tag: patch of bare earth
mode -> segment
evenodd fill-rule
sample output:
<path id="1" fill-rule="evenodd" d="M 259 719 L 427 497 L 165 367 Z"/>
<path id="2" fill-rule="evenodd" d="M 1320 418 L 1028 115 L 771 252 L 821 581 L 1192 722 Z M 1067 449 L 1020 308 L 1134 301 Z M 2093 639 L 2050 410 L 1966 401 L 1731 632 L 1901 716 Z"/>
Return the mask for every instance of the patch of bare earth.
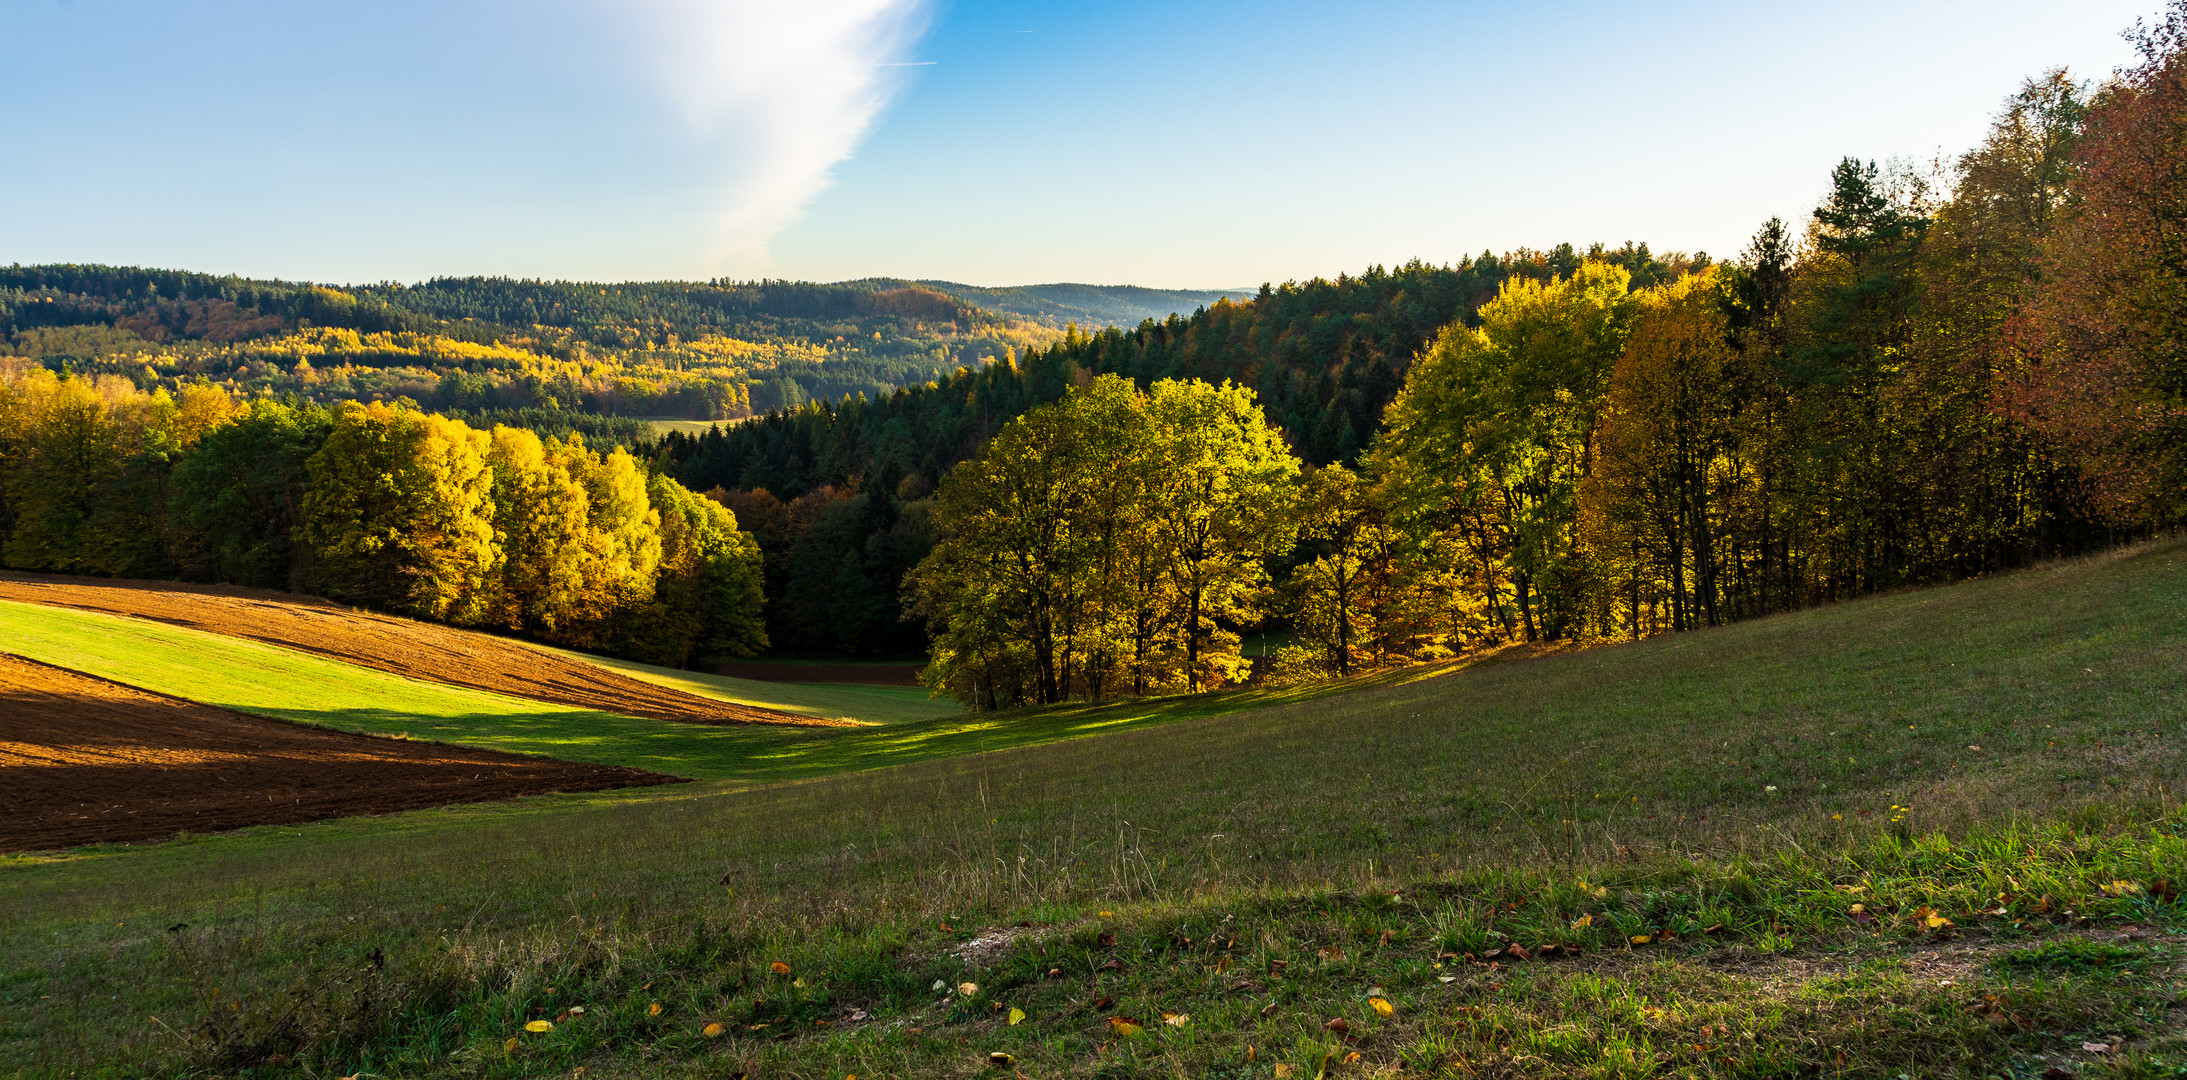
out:
<path id="1" fill-rule="evenodd" d="M 347 608 L 319 598 L 246 587 L 9 573 L 0 573 L 0 599 L 139 618 L 305 651 L 402 676 L 536 700 L 653 719 L 716 725 L 757 723 L 844 727 L 852 722 L 812 718 L 775 710 L 712 700 L 639 680 L 605 667 L 575 660 L 487 634 Z"/>
<path id="2" fill-rule="evenodd" d="M 572 763 L 422 742 L 357 735 L 253 716 L 171 698 L 7 654 L 0 654 L 0 852 L 55 849 L 93 843 L 163 839 L 181 831 L 204 832 L 496 800 L 543 793 L 590 791 L 678 782 L 678 778 L 622 767 Z"/>

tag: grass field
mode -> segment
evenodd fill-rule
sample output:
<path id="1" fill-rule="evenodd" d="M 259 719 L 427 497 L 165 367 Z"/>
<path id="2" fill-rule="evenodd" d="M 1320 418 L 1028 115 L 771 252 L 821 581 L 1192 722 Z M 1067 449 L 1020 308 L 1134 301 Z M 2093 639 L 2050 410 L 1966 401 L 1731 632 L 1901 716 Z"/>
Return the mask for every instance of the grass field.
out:
<path id="1" fill-rule="evenodd" d="M 653 426 L 655 435 L 662 435 L 674 431 L 690 435 L 704 434 L 708 429 L 718 426 L 725 428 L 734 426 L 741 420 L 696 420 L 681 418 L 638 417 Z"/>
<path id="2" fill-rule="evenodd" d="M 1336 686 L 1277 692 L 1253 691 L 1009 714 L 968 715 L 913 688 L 755 682 L 564 653 L 696 694 L 819 716 L 849 716 L 874 723 L 871 727 L 707 726 L 622 716 L 419 681 L 266 644 L 136 619 L 0 601 L 0 650 L 153 691 L 234 710 L 366 734 L 395 735 L 600 764 L 620 765 L 697 779 L 746 783 L 811 777 L 1106 733 L 1333 692 Z M 620 797 L 650 799 L 660 793 L 639 790 Z M 608 796 L 571 797 L 585 805 Z"/>
<path id="3" fill-rule="evenodd" d="M 932 699 L 924 688 L 835 683 L 779 683 L 735 678 L 572 652 L 536 645 L 532 646 L 608 667 L 639 679 L 703 697 L 818 717 L 848 717 L 874 723 L 895 723 L 963 712 L 961 704 L 945 699 Z M 795 661 L 768 661 L 772 663 L 804 663 Z"/>
<path id="4" fill-rule="evenodd" d="M 2187 546 L 2170 543 L 1948 589 L 1904 593 L 1716 630 L 1288 701 L 1185 701 L 1057 713 L 1079 728 L 1150 712 L 1173 721 L 991 753 L 943 756 L 1014 737 L 1011 718 L 923 734 L 926 761 L 681 799 L 558 804 L 521 817 L 464 810 L 219 837 L 0 869 L 0 1071 L 69 1075 L 690 1076 L 1737 1076 L 2183 1076 L 2180 888 L 2187 887 L 2187 827 L 2176 785 L 2187 747 Z"/>

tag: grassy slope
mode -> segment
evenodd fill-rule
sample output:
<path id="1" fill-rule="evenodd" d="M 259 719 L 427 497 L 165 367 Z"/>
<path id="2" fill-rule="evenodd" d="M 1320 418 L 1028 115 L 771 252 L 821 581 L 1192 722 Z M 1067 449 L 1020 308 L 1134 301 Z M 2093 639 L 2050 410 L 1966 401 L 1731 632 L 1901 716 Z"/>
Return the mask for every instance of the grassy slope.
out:
<path id="1" fill-rule="evenodd" d="M 963 712 L 962 707 L 953 701 L 932 699 L 924 688 L 832 683 L 787 683 L 742 679 L 591 655 L 534 644 L 533 647 L 616 670 L 633 677 L 699 696 L 741 704 L 771 708 L 816 717 L 849 717 L 875 723 L 895 723 Z"/>
<path id="2" fill-rule="evenodd" d="M 823 684 L 760 683 L 610 661 L 610 666 L 711 697 L 885 722 L 882 727 L 852 728 L 688 725 L 586 710 L 417 681 L 275 646 L 134 619 L 0 601 L 0 649 L 138 687 L 241 711 L 368 734 L 398 734 L 483 748 L 640 768 L 703 780 L 747 782 L 807 778 L 1099 734 L 1334 692 L 1336 687 L 1280 692 L 1249 692 L 1002 715 L 931 716 L 944 704 L 927 702 L 920 690 Z M 639 788 L 621 798 L 658 797 Z M 574 800 L 592 806 L 598 796 Z"/>
<path id="3" fill-rule="evenodd" d="M 1029 1076 L 1224 1075 L 1439 1073 L 1510 1076 L 2029 1076 L 2070 1057 L 2089 1075 L 2175 1076 L 2180 912 L 2164 882 L 2187 883 L 2187 826 L 2173 789 L 2187 741 L 2187 546 L 2172 544 L 1955 588 L 1888 596 L 1790 617 L 1091 738 L 715 795 L 509 817 L 411 816 L 399 829 L 298 829 L 177 844 L 0 872 L 0 953 L 19 959 L 0 981 L 0 1069 L 67 1060 L 171 1074 L 300 1059 L 317 1075 L 715 1075 L 977 1075 L 999 1050 Z M 1505 943 L 1584 945 L 1582 958 L 1491 967 L 1464 961 Z M 2128 917 L 2160 936 L 2094 953 L 2057 944 Z M 1025 920 L 1040 924 L 1001 951 L 965 953 L 963 939 Z M 575 1003 L 589 1010 L 547 1034 L 519 1030 Z M 1117 1013 L 1151 1021 L 1138 1036 L 1112 1037 Z M 930 992 L 935 981 L 978 983 L 970 998 Z M 1384 1019 L 1365 1000 L 1379 986 L 1395 1011 Z M 993 1004 L 1024 1009 L 1027 1023 L 1007 1027 Z"/>

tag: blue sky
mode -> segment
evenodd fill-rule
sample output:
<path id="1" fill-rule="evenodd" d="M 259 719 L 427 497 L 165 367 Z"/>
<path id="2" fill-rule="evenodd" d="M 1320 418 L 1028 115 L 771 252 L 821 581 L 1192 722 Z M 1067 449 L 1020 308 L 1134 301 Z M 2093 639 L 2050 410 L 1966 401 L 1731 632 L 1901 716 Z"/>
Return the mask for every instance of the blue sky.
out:
<path id="1" fill-rule="evenodd" d="M 1847 0 L 1829 5 L 1726 3 L 1227 2 L 1042 4 L 900 0 L 395 0 L 342 6 L 261 0 L 0 0 L 0 93 L 9 104 L 0 199 L 0 260 L 110 262 L 338 282 L 481 273 L 580 279 L 905 276 L 997 284 L 1061 281 L 1224 288 L 1568 240 L 1733 254 L 1768 215 L 1803 216 L 1841 155 L 1928 161 L 1967 148 L 2022 79 L 2055 65 L 2097 78 L 2130 59 L 2118 32 L 2156 10 L 2156 0 Z"/>

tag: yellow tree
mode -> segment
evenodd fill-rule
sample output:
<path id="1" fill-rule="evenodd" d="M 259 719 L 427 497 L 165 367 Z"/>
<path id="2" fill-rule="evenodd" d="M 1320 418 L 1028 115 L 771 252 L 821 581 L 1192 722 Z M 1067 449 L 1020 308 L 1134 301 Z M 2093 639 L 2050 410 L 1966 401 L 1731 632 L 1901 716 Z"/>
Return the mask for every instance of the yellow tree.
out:
<path id="1" fill-rule="evenodd" d="M 586 589 L 590 497 L 559 460 L 550 460 L 545 444 L 530 430 L 498 426 L 493 429 L 487 457 L 493 476 L 493 523 L 501 554 L 496 582 L 484 617 L 496 625 L 552 637 L 577 615 Z"/>
<path id="2" fill-rule="evenodd" d="M 547 458 L 584 490 L 587 525 L 580 538 L 580 576 L 583 584 L 560 640 L 591 647 L 604 642 L 618 611 L 648 606 L 661 557 L 660 517 L 648 500 L 646 476 L 633 457 L 619 448 L 603 456 L 585 446 L 580 436 L 572 435 L 568 443 L 550 444 Z"/>
<path id="3" fill-rule="evenodd" d="M 1629 272 L 1611 264 L 1589 260 L 1568 277 L 1544 283 L 1518 277 L 1505 282 L 1496 298 L 1481 308 L 1479 329 L 1456 323 L 1416 362 L 1389 408 L 1373 454 L 1374 465 L 1392 487 L 1394 509 L 1409 529 L 1424 537 L 1455 526 L 1486 573 L 1489 608 L 1508 613 L 1508 629 L 1529 639 L 1565 637 L 1578 611 L 1582 580 L 1575 534 L 1577 489 L 1588 468 L 1596 413 L 1636 308 L 1628 294 Z"/>
<path id="4" fill-rule="evenodd" d="M 1264 560 L 1288 550 L 1296 534 L 1292 511 L 1298 466 L 1278 431 L 1268 425 L 1251 389 L 1228 383 L 1218 386 L 1197 380 L 1160 380 L 1150 388 L 1146 410 L 1152 425 L 1151 474 L 1157 485 L 1150 502 L 1153 531 L 1165 551 L 1168 574 L 1182 614 L 1185 674 L 1188 687 L 1198 691 L 1211 676 L 1232 676 L 1239 665 L 1236 633 L 1223 630 L 1216 617 L 1223 616 L 1236 625 L 1256 618 L 1258 597 L 1267 581 Z"/>
<path id="5" fill-rule="evenodd" d="M 626 611 L 618 641 L 623 653 L 658 663 L 683 666 L 695 655 L 753 655 L 768 646 L 762 611 L 762 555 L 753 535 L 739 530 L 737 517 L 721 503 L 696 495 L 668 477 L 655 475 L 648 483 L 648 497 L 660 520 L 661 557 L 651 605 Z"/>
<path id="6" fill-rule="evenodd" d="M 1643 293 L 1641 312 L 1613 372 L 1598 439 L 1598 455 L 1582 497 L 1588 532 L 1606 562 L 1625 565 L 1629 627 L 1638 637 L 1641 594 L 1661 589 L 1668 598 L 1672 630 L 1723 622 L 1736 532 L 1733 520 L 1753 474 L 1739 455 L 1741 412 L 1753 381 L 1743 358 L 1730 342 L 1726 281 L 1713 268 Z"/>
<path id="7" fill-rule="evenodd" d="M 492 471 L 487 462 L 488 436 L 457 421 L 376 403 L 365 405 L 352 402 L 340 407 L 326 442 L 307 464 L 310 478 L 302 509 L 302 534 L 314 562 L 311 581 L 329 597 L 438 620 L 470 623 L 482 616 L 499 555 L 493 533 Z"/>

